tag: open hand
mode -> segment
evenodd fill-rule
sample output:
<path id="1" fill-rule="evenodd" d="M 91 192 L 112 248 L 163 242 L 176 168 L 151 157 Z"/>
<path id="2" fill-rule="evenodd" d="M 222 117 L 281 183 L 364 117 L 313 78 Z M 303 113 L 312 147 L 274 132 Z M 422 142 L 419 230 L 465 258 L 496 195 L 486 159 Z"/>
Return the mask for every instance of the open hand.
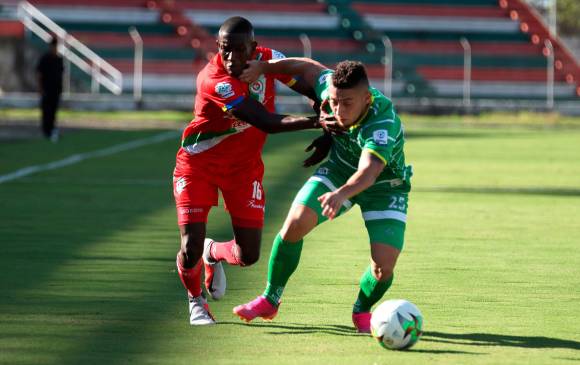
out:
<path id="1" fill-rule="evenodd" d="M 252 83 L 256 81 L 260 76 L 263 72 L 262 67 L 262 61 L 252 60 L 247 62 L 246 66 L 239 78 L 242 81 L 248 83 Z"/>
<path id="2" fill-rule="evenodd" d="M 319 123 L 322 128 L 327 132 L 333 134 L 344 134 L 345 130 L 335 117 L 335 116 L 327 112 L 328 100 L 324 100 L 321 105 L 320 108 Z"/>
<path id="3" fill-rule="evenodd" d="M 345 133 L 345 129 L 342 126 L 335 118 L 334 116 L 328 116 L 323 118 L 322 115 L 319 120 L 319 123 L 321 127 L 322 127 L 324 131 L 334 135 L 338 135 L 343 134 Z"/>
<path id="4" fill-rule="evenodd" d="M 338 214 L 342 205 L 346 198 L 341 195 L 338 191 L 333 192 L 329 192 L 322 195 L 317 199 L 321 203 L 322 209 L 322 215 L 327 217 L 331 220 L 335 218 Z"/>
<path id="5" fill-rule="evenodd" d="M 305 152 L 308 152 L 314 149 L 314 152 L 307 159 L 303 161 L 303 167 L 309 167 L 317 164 L 324 160 L 327 156 L 331 148 L 332 144 L 332 137 L 328 134 L 325 133 L 324 135 L 317 138 L 305 149 Z"/>

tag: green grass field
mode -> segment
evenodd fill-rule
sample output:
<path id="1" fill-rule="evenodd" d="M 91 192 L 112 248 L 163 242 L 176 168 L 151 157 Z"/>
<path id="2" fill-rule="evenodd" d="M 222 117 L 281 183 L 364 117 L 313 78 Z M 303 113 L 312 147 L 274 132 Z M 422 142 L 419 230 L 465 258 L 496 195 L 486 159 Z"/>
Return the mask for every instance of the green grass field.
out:
<path id="1" fill-rule="evenodd" d="M 221 301 L 209 303 L 220 325 L 195 329 L 188 324 L 186 297 L 173 264 L 179 243 L 171 187 L 171 174 L 179 137 L 133 149 L 34 174 L 0 184 L 0 364 L 352 364 L 571 364 L 580 362 L 580 128 L 577 120 L 557 128 L 541 128 L 541 122 L 522 123 L 506 114 L 499 123 L 485 126 L 485 117 L 467 121 L 443 118 L 407 117 L 407 159 L 415 169 L 405 249 L 398 263 L 395 283 L 385 298 L 405 298 L 417 304 L 425 316 L 425 335 L 413 349 L 401 353 L 382 349 L 372 338 L 355 333 L 350 322 L 351 306 L 357 293 L 358 280 L 369 260 L 369 248 L 359 210 L 319 227 L 305 241 L 301 264 L 289 283 L 277 320 L 245 325 L 231 313 L 232 307 L 253 298 L 263 290 L 271 243 L 297 190 L 312 171 L 301 167 L 302 150 L 316 133 L 308 132 L 271 136 L 265 151 L 268 205 L 261 260 L 250 268 L 227 267 L 229 292 Z M 76 130 L 65 133 L 61 142 L 56 145 L 37 139 L 0 142 L 0 177 L 27 166 L 47 164 L 71 156 L 153 136 L 165 131 Z M 217 239 L 231 239 L 230 222 L 222 208 L 216 208 L 211 213 L 208 234 Z"/>

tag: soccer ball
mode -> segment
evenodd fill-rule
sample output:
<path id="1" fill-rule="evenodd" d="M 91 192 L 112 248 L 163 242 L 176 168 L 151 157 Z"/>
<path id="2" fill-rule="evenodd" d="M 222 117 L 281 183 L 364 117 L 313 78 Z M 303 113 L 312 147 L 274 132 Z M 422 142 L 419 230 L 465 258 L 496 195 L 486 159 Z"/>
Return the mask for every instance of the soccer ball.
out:
<path id="1" fill-rule="evenodd" d="M 423 316 L 417 307 L 413 304 L 405 300 L 400 299 L 398 300 L 389 300 L 382 303 L 373 311 L 371 319 L 371 330 L 373 337 L 377 339 L 380 345 L 385 348 L 398 350 L 407 349 L 414 345 L 420 338 L 422 334 L 423 322 Z"/>

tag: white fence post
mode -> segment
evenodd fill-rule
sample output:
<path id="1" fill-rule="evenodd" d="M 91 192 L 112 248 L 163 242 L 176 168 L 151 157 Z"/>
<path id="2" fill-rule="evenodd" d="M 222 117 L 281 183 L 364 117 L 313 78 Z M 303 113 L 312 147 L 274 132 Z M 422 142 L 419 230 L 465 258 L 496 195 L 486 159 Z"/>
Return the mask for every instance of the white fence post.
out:
<path id="1" fill-rule="evenodd" d="M 71 63 L 87 74 L 91 75 L 91 92 L 98 92 L 99 85 L 102 85 L 116 95 L 122 94 L 122 75 L 120 71 L 104 60 L 82 43 L 68 33 L 35 7 L 26 1 L 21 1 L 18 6 L 18 16 L 20 20 L 27 28 L 46 42 L 49 42 L 53 34 L 63 41 L 62 47 L 59 52 Z"/>
<path id="2" fill-rule="evenodd" d="M 95 94 L 99 93 L 99 85 L 98 78 L 100 70 L 100 66 L 98 61 L 94 60 L 93 60 L 92 64 L 91 73 L 91 93 Z"/>
<path id="3" fill-rule="evenodd" d="M 142 96 L 143 60 L 143 41 L 141 36 L 136 28 L 132 26 L 129 29 L 129 33 L 134 43 L 134 58 L 133 93 L 135 102 L 139 104 L 142 100 Z"/>
<path id="4" fill-rule="evenodd" d="M 390 99 L 392 95 L 392 90 L 393 56 L 393 48 L 391 40 L 388 36 L 382 36 L 382 42 L 384 46 L 385 53 L 384 58 L 384 69 L 383 90 L 385 94 Z"/>
<path id="5" fill-rule="evenodd" d="M 303 47 L 303 56 L 306 58 L 312 58 L 312 48 L 310 39 L 308 35 L 304 33 L 301 33 L 299 37 Z"/>
<path id="6" fill-rule="evenodd" d="M 546 56 L 547 60 L 547 65 L 546 96 L 546 105 L 548 109 L 553 109 L 554 105 L 554 49 L 552 44 L 550 40 L 546 39 L 544 44 L 548 53 Z"/>
<path id="7" fill-rule="evenodd" d="M 63 87 L 64 95 L 66 98 L 70 97 L 71 91 L 71 65 L 70 61 L 68 57 L 68 53 L 70 52 L 69 48 L 66 46 L 67 42 L 63 40 L 62 42 L 63 46 L 63 54 L 64 74 Z"/>
<path id="8" fill-rule="evenodd" d="M 471 46 L 469 42 L 464 36 L 459 39 L 464 51 L 464 59 L 463 82 L 463 105 L 468 108 L 471 104 L 471 81 L 472 63 Z"/>

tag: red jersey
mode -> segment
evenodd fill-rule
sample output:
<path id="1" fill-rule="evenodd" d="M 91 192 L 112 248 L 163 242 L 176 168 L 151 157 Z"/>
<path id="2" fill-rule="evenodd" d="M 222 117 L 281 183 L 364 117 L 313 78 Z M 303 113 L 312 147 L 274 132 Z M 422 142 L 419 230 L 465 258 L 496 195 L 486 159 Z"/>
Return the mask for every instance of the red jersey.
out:
<path id="1" fill-rule="evenodd" d="M 296 81 L 289 75 L 261 75 L 257 81 L 249 85 L 228 74 L 219 53 L 201 70 L 197 77 L 197 92 L 195 100 L 195 117 L 183 132 L 181 146 L 177 154 L 176 169 L 185 172 L 190 171 L 193 165 L 205 165 L 211 161 L 211 165 L 219 165 L 223 168 L 256 159 L 261 159 L 261 153 L 266 137 L 266 133 L 235 117 L 230 110 L 246 98 L 251 97 L 262 103 L 268 111 L 275 112 L 275 83 L 276 79 L 290 86 Z M 278 58 L 284 58 L 283 54 L 268 48 L 258 47 L 251 58 L 265 61 Z"/>

